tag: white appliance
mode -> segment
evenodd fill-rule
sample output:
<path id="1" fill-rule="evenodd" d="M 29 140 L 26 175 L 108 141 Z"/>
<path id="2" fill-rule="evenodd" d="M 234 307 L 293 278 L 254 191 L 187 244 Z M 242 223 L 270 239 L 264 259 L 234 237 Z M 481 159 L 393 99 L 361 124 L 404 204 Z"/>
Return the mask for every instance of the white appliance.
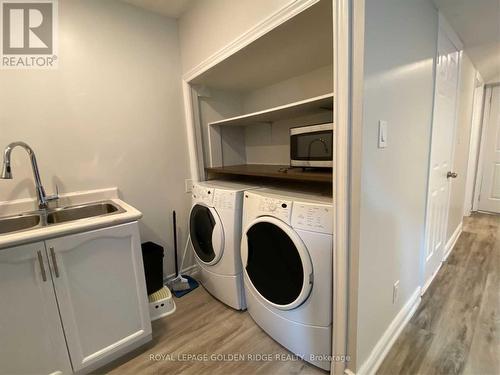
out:
<path id="1" fill-rule="evenodd" d="M 333 123 L 324 123 L 322 124 L 311 125 L 292 128 L 290 130 L 290 166 L 297 167 L 333 168 Z"/>
<path id="2" fill-rule="evenodd" d="M 241 223 L 243 192 L 256 186 L 225 181 L 207 181 L 194 184 L 192 194 L 192 207 L 190 215 L 189 227 L 191 240 L 195 253 L 195 257 L 200 269 L 199 280 L 206 290 L 222 302 L 235 309 L 244 310 L 246 306 L 243 289 L 241 260 L 240 255 Z"/>
<path id="3" fill-rule="evenodd" d="M 243 266 L 245 292 L 248 311 L 256 323 L 274 339 L 295 354 L 307 361 L 326 370 L 330 369 L 332 322 L 332 280 L 333 208 L 332 198 L 281 190 L 263 188 L 245 192 L 243 215 L 243 228 L 241 244 L 241 255 Z"/>

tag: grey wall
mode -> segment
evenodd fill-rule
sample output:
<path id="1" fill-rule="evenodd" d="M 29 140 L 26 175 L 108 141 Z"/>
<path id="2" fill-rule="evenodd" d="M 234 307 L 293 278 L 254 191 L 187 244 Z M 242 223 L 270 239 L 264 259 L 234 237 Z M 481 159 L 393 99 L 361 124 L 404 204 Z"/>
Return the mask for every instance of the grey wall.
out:
<path id="1" fill-rule="evenodd" d="M 419 286 L 420 256 L 423 245 L 428 169 L 434 86 L 434 58 L 436 54 L 438 20 L 437 13 L 430 0 L 366 0 L 365 37 L 365 67 L 361 204 L 359 264 L 359 277 L 357 347 L 357 368 L 363 364 L 391 322 Z M 388 120 L 388 149 L 377 149 L 378 120 Z M 400 279 L 399 297 L 394 305 L 392 301 L 393 284 Z"/>
<path id="2" fill-rule="evenodd" d="M 293 0 L 197 0 L 182 16 L 179 21 L 180 41 L 182 49 L 182 63 L 183 73 L 187 72 L 265 19 Z"/>
<path id="3" fill-rule="evenodd" d="M 184 179 L 189 177 L 187 145 L 180 80 L 181 66 L 176 22 L 118 1 L 77 0 L 73 1 L 59 1 L 59 69 L 52 71 L 32 70 L 28 71 L 0 70 L 0 148 L 15 140 L 24 140 L 35 149 L 48 193 L 52 193 L 57 182 L 62 193 L 115 186 L 119 188 L 123 199 L 144 213 L 141 223 L 141 239 L 157 241 L 167 247 L 166 261 L 168 273 L 173 272 L 171 210 L 178 210 L 182 244 L 186 237 L 186 225 L 190 199 L 189 194 L 184 193 Z M 0 201 L 35 196 L 27 155 L 17 149 L 13 154 L 14 180 L 0 182 Z"/>

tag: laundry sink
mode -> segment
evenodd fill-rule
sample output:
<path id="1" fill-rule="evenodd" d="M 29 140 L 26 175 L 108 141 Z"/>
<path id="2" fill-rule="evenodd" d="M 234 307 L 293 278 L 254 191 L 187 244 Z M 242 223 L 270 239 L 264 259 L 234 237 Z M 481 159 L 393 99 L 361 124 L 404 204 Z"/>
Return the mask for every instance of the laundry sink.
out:
<path id="1" fill-rule="evenodd" d="M 63 208 L 50 211 L 47 216 L 47 224 L 49 225 L 68 222 L 83 219 L 102 216 L 124 212 L 124 209 L 112 202 L 100 202 L 77 206 Z"/>
<path id="2" fill-rule="evenodd" d="M 36 214 L 30 214 L 28 215 L 20 215 L 8 217 L 0 218 L 0 234 L 5 234 L 9 233 L 16 232 L 33 228 L 39 225 L 41 220 L 40 216 Z"/>
<path id="3" fill-rule="evenodd" d="M 111 201 L 104 201 L 102 202 L 95 202 L 76 206 L 72 206 L 47 210 L 41 210 L 23 213 L 18 215 L 5 217 L 0 217 L 0 235 L 29 230 L 38 227 L 42 228 L 82 219 L 93 218 L 126 212 L 121 206 Z"/>

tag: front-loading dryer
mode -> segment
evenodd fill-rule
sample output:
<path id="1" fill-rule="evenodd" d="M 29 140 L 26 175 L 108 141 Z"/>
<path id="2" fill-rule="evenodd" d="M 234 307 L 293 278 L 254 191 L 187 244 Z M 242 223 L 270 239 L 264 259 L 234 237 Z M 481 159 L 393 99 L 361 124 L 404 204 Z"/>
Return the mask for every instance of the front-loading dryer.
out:
<path id="1" fill-rule="evenodd" d="M 326 370 L 330 369 L 332 326 L 332 260 L 333 232 L 333 198 L 289 191 L 264 188 L 245 192 L 243 214 L 243 227 L 241 243 L 241 255 L 243 267 L 245 292 L 248 311 L 256 323 L 274 339 L 295 354 L 307 361 Z"/>
<path id="2" fill-rule="evenodd" d="M 242 269 L 239 247 L 241 238 L 242 202 L 244 191 L 255 188 L 253 185 L 243 184 L 226 181 L 217 181 L 213 180 L 194 184 L 192 192 L 192 205 L 189 222 L 189 229 L 191 241 L 195 254 L 195 258 L 200 270 L 199 277 L 201 283 L 207 291 L 222 302 L 235 309 L 242 310 L 246 309 L 245 297 L 243 292 Z"/>

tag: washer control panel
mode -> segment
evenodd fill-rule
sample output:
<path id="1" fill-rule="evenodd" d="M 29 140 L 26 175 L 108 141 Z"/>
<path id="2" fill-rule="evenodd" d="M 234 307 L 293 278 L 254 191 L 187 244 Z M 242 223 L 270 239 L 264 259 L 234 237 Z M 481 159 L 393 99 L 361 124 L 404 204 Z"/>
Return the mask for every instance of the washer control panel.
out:
<path id="1" fill-rule="evenodd" d="M 214 203 L 214 207 L 221 209 L 235 209 L 236 197 L 236 192 L 232 192 L 221 190 L 215 190 L 214 198 L 213 203 Z"/>
<path id="2" fill-rule="evenodd" d="M 290 218 L 292 207 L 292 201 L 279 199 L 268 197 L 262 197 L 259 202 L 258 210 L 262 214 L 269 215 L 280 219 L 290 224 Z"/>
<path id="3" fill-rule="evenodd" d="M 208 205 L 212 205 L 212 204 L 214 197 L 215 189 L 213 188 L 204 187 L 199 185 L 194 185 L 193 188 L 192 192 L 192 196 L 193 202 L 202 202 Z"/>
<path id="4" fill-rule="evenodd" d="M 292 218 L 292 226 L 295 228 L 317 232 L 322 233 L 332 234 L 333 230 L 333 207 L 329 205 L 325 205 L 312 203 L 295 202 Z"/>

